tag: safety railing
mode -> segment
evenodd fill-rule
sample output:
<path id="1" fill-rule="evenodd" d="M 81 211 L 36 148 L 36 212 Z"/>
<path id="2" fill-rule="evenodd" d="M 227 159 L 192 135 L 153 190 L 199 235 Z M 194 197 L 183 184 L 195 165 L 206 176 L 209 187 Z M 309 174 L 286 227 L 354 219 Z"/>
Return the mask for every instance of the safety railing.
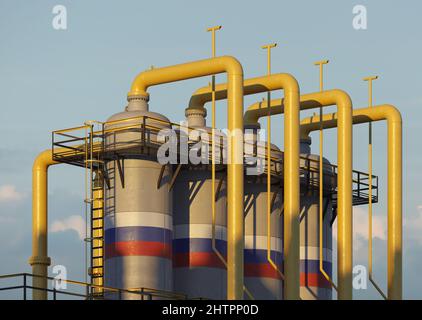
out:
<path id="1" fill-rule="evenodd" d="M 87 141 L 93 141 L 92 152 L 97 159 L 100 153 L 103 160 L 116 159 L 116 154 L 127 152 L 143 154 L 149 148 L 156 149 L 166 141 L 161 142 L 151 138 L 157 135 L 159 131 L 166 127 L 175 131 L 178 135 L 177 156 L 180 157 L 179 143 L 182 135 L 189 136 L 189 131 L 198 129 L 183 126 L 150 116 L 141 116 L 101 123 L 97 122 L 102 129 L 92 132 L 93 140 L 89 138 L 90 126 L 83 126 L 54 131 L 52 137 L 53 160 L 84 167 L 86 159 L 85 151 Z M 360 205 L 369 203 L 369 174 L 353 169 L 353 205 Z M 302 157 L 300 168 L 301 180 L 306 188 L 318 189 L 319 183 L 319 160 Z M 335 187 L 328 187 L 324 192 L 331 196 L 334 208 L 336 207 L 337 199 L 336 185 L 338 169 L 336 165 L 326 163 L 324 167 L 324 179 L 332 179 Z M 246 161 L 245 167 L 256 166 L 257 161 L 266 160 L 266 147 L 262 146 L 263 152 L 258 152 L 258 148 L 252 142 L 246 141 L 244 147 L 252 151 L 249 156 L 254 157 L 256 162 L 252 163 Z M 282 152 L 280 157 L 272 156 L 270 168 L 273 176 L 279 177 L 283 175 L 283 159 Z M 223 134 L 216 134 L 217 139 L 215 143 L 216 159 L 224 159 L 226 140 Z M 110 143 L 107 139 L 113 140 L 112 137 L 122 133 L 129 133 L 134 134 L 133 140 L 126 141 L 122 144 L 116 143 Z M 203 132 L 208 134 L 208 139 L 201 140 L 205 147 L 210 166 L 212 158 L 212 145 L 211 130 Z M 373 174 L 372 203 L 378 202 L 378 177 Z M 189 151 L 200 142 L 199 137 L 198 140 L 187 139 Z M 261 173 L 266 174 L 269 165 L 265 165 Z M 272 148 L 271 152 L 280 153 L 280 151 Z"/>
<path id="2" fill-rule="evenodd" d="M 95 122 L 103 127 L 96 131 L 90 131 L 90 126 L 81 126 L 72 128 L 53 131 L 52 136 L 52 141 L 53 159 L 57 161 L 83 167 L 85 166 L 86 156 L 86 150 L 89 149 L 86 145 L 90 140 L 93 143 L 92 152 L 95 158 L 99 158 L 101 152 L 101 159 L 107 160 L 115 158 L 116 154 L 127 152 L 143 154 L 147 148 L 157 149 L 167 141 L 158 141 L 150 137 L 156 137 L 161 130 L 165 128 L 172 129 L 177 135 L 178 140 L 176 149 L 178 158 L 180 155 L 180 146 L 183 136 L 188 137 L 187 142 L 189 151 L 200 143 L 207 154 L 202 158 L 207 158 L 207 163 L 211 165 L 212 155 L 212 135 L 211 131 L 202 131 L 200 137 L 196 139 L 189 136 L 191 131 L 199 129 L 180 125 L 175 123 L 168 122 L 158 118 L 147 116 L 141 116 L 100 123 L 102 122 Z M 217 160 L 221 159 L 219 164 L 223 164 L 226 157 L 226 148 L 227 142 L 222 132 L 214 134 L 217 138 L 215 143 L 216 155 Z M 245 141 L 245 148 L 252 150 L 250 156 L 255 158 L 258 161 L 265 160 L 265 146 L 257 146 L 251 142 Z M 271 157 L 271 175 L 281 175 L 282 160 L 276 157 Z M 115 138 L 124 133 L 132 134 L 133 138 L 121 142 Z M 198 156 L 202 157 L 202 148 L 198 151 Z M 264 166 L 262 173 L 266 172 L 268 166 Z M 277 149 L 271 148 L 271 152 L 279 152 Z M 246 166 L 254 166 L 255 164 L 246 163 Z M 93 134 L 93 139 L 89 136 Z"/>
<path id="3" fill-rule="evenodd" d="M 361 205 L 369 203 L 369 174 L 361 171 L 353 170 L 352 173 L 352 180 L 353 184 L 352 189 L 353 206 Z M 302 183 L 306 189 L 318 190 L 319 180 L 319 159 L 312 159 L 301 157 L 301 167 L 300 165 Z M 324 179 L 329 180 L 330 183 L 324 184 L 324 194 L 331 195 L 333 209 L 337 207 L 337 182 L 338 166 L 331 164 L 324 164 Z M 378 176 L 372 175 L 372 203 L 378 203 Z"/>
<path id="4" fill-rule="evenodd" d="M 133 300 L 184 300 L 188 297 L 184 294 L 148 288 L 138 288 L 124 289 L 100 286 L 78 281 L 39 276 L 28 273 L 19 273 L 15 274 L 0 275 L 0 299 L 24 300 L 28 300 L 32 299 L 32 290 L 38 290 L 48 292 L 48 300 L 66 300 L 73 299 L 96 300 L 123 300 L 129 298 Z M 49 284 L 47 288 L 33 287 L 32 282 L 34 277 L 40 277 L 48 280 Z M 101 289 L 104 294 L 100 296 L 94 292 L 94 289 Z"/>
<path id="5" fill-rule="evenodd" d="M 353 170 L 352 180 L 353 184 L 352 194 L 353 206 L 368 204 L 369 202 L 369 174 L 357 170 Z M 378 203 L 378 176 L 372 175 L 372 203 Z M 337 205 L 337 194 L 335 191 L 332 195 L 332 202 L 334 209 Z M 334 166 L 336 174 L 337 176 L 337 166 Z"/>

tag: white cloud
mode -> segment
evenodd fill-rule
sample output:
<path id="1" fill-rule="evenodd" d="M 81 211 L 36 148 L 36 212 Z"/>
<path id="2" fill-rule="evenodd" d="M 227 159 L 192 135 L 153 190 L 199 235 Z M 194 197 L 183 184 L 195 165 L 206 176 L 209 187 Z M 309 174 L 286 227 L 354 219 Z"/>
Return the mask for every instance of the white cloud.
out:
<path id="1" fill-rule="evenodd" d="M 51 228 L 50 227 L 51 232 L 63 232 L 71 230 L 76 232 L 81 240 L 83 240 L 85 236 L 85 221 L 82 217 L 77 215 L 74 215 L 69 217 L 62 220 L 57 220 L 52 223 Z"/>
<path id="2" fill-rule="evenodd" d="M 368 239 L 368 223 L 369 223 L 367 210 L 360 207 L 353 207 L 353 233 L 355 238 L 362 238 L 366 240 Z M 387 217 L 384 217 L 377 215 L 372 214 L 372 234 L 373 238 L 377 238 L 381 240 L 387 240 L 387 227 L 386 225 Z M 337 223 L 333 227 L 333 236 L 336 240 L 337 236 Z"/>
<path id="3" fill-rule="evenodd" d="M 15 186 L 11 185 L 4 185 L 0 186 L 0 202 L 15 202 L 19 201 L 24 198 L 24 194 L 17 191 Z"/>
<path id="4" fill-rule="evenodd" d="M 353 222 L 354 234 L 368 240 L 368 229 L 369 223 L 367 210 L 359 207 L 353 207 Z M 387 228 L 386 224 L 387 220 L 387 216 L 384 217 L 377 215 L 372 214 L 372 232 L 373 238 L 377 238 L 381 240 L 387 240 Z"/>
<path id="5" fill-rule="evenodd" d="M 367 208 L 361 207 L 353 207 L 353 252 L 355 261 L 366 261 L 367 257 L 368 239 L 368 215 Z M 387 241 L 387 217 L 373 214 L 372 225 L 372 233 L 373 239 L 378 239 L 383 241 Z M 336 221 L 333 225 L 333 239 L 337 242 L 337 218 Z"/>

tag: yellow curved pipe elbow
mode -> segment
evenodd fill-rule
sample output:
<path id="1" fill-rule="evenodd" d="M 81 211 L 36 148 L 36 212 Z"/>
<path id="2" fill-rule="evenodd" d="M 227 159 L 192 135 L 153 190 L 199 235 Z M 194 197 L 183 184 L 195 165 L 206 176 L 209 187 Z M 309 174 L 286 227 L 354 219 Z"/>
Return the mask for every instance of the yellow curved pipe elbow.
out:
<path id="1" fill-rule="evenodd" d="M 349 151 L 352 150 L 352 102 L 348 94 L 342 90 L 334 89 L 315 93 L 305 94 L 300 96 L 300 110 L 304 110 L 335 105 L 337 106 L 339 122 L 338 129 L 338 227 L 338 298 L 342 300 L 349 300 L 353 298 L 352 275 L 353 262 L 352 237 L 353 232 L 352 215 L 352 153 Z M 260 118 L 268 115 L 268 109 L 265 108 L 267 102 L 252 104 L 247 110 L 244 116 L 244 121 L 245 125 L 257 125 Z M 270 115 L 285 113 L 287 107 L 287 103 L 286 99 L 276 99 L 271 101 Z"/>
<path id="2" fill-rule="evenodd" d="M 285 276 L 284 287 L 284 295 L 285 299 L 294 300 L 300 300 L 300 240 L 299 236 L 300 226 L 299 219 L 300 209 L 299 148 L 299 102 L 300 92 L 297 80 L 290 74 L 282 73 L 248 79 L 244 80 L 243 87 L 243 94 L 248 95 L 282 89 L 284 90 L 285 101 L 286 109 L 284 123 L 285 150 L 284 157 L 284 266 L 284 272 Z M 203 109 L 206 103 L 212 101 L 212 88 L 208 86 L 199 89 L 195 91 L 190 100 L 188 109 Z M 227 84 L 220 84 L 215 87 L 215 100 L 222 100 L 228 98 Z"/>
<path id="3" fill-rule="evenodd" d="M 367 108 L 357 109 L 353 110 L 353 124 L 358 124 L 386 120 L 388 128 L 388 196 L 388 299 L 393 300 L 402 300 L 402 120 L 401 115 L 398 109 L 391 105 L 386 104 Z M 309 134 L 313 131 L 319 130 L 320 126 L 320 121 L 319 116 L 306 118 L 301 121 L 301 138 L 305 139 L 309 139 Z M 338 115 L 334 113 L 324 115 L 322 121 L 322 125 L 324 129 L 333 128 L 337 127 Z"/>
<path id="4" fill-rule="evenodd" d="M 161 68 L 156 68 L 139 73 L 132 83 L 128 96 L 137 95 L 141 95 L 148 96 L 147 89 L 151 86 L 162 84 L 214 74 L 227 73 L 228 77 L 235 76 L 241 76 L 243 79 L 243 69 L 238 60 L 230 56 L 219 57 L 170 66 Z M 232 80 L 228 80 L 229 83 Z"/>
<path id="5" fill-rule="evenodd" d="M 48 233 L 47 195 L 48 189 L 48 167 L 58 163 L 52 159 L 52 149 L 41 152 L 35 159 L 32 172 L 32 215 L 33 219 L 32 230 L 32 256 L 29 260 L 29 263 L 32 267 L 32 273 L 41 277 L 33 277 L 33 287 L 37 288 L 46 289 L 47 287 L 48 266 L 52 263 L 48 255 L 48 241 L 47 243 Z M 47 300 L 47 290 L 33 290 L 33 300 Z"/>

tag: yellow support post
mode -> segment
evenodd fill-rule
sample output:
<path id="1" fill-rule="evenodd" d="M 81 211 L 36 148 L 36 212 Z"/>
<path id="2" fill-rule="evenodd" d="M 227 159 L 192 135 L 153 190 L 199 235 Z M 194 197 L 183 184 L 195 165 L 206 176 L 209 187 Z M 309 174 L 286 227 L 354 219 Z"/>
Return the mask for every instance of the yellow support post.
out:
<path id="1" fill-rule="evenodd" d="M 352 241 L 353 240 L 352 197 L 352 102 L 348 94 L 341 90 L 336 89 L 315 93 L 307 94 L 300 96 L 300 110 L 305 110 L 334 105 L 337 105 L 339 121 L 338 138 L 338 237 L 338 298 L 342 300 L 349 300 L 353 298 L 352 275 L 353 258 Z M 266 116 L 267 110 L 262 108 L 261 103 L 255 103 L 249 107 L 244 116 L 244 120 L 245 124 L 257 124 L 260 118 Z M 287 103 L 286 99 L 277 99 L 271 101 L 271 114 L 274 115 L 284 113 Z M 285 270 L 286 280 L 289 274 Z"/>
<path id="2" fill-rule="evenodd" d="M 321 93 L 324 89 L 323 88 L 323 67 L 324 65 L 329 63 L 329 60 L 322 60 L 314 63 L 314 65 L 319 67 L 319 81 L 320 91 Z"/>
<path id="3" fill-rule="evenodd" d="M 227 190 L 228 202 L 227 276 L 228 281 L 227 294 L 228 300 L 243 299 L 243 285 L 244 263 L 243 259 L 244 251 L 244 213 L 243 203 L 244 199 L 243 184 L 243 71 L 241 64 L 235 58 L 228 56 L 214 58 L 145 71 L 138 74 L 132 84 L 129 96 L 142 96 L 148 98 L 147 88 L 151 86 L 178 81 L 227 72 L 228 82 L 228 128 L 229 132 L 228 143 L 228 150 L 229 160 L 227 168 L 228 186 Z"/>
<path id="4" fill-rule="evenodd" d="M 391 105 L 386 104 L 372 107 L 353 110 L 353 124 L 365 123 L 386 120 L 388 128 L 387 140 L 388 146 L 387 156 L 388 162 L 388 266 L 388 300 L 402 300 L 402 120 L 401 115 L 398 109 Z M 311 117 L 301 121 L 301 138 L 307 138 L 311 132 L 319 129 L 320 125 L 319 119 Z M 334 128 L 338 126 L 338 114 L 334 113 L 323 116 L 323 129 Z"/>
<path id="5" fill-rule="evenodd" d="M 215 196 L 216 192 L 215 187 L 215 180 L 216 176 L 215 165 L 215 127 L 216 129 L 215 114 L 216 110 L 215 105 L 215 75 L 212 75 L 211 89 L 212 91 L 212 163 L 211 167 L 212 179 L 212 185 L 211 198 L 213 199 L 212 204 L 212 248 L 214 252 L 227 269 L 227 262 L 223 256 L 218 250 L 216 246 L 216 239 L 215 235 L 216 227 L 216 211 Z M 212 32 L 212 58 L 216 57 L 216 46 L 215 35 L 216 31 L 221 29 L 223 26 L 216 26 L 207 29 L 207 32 Z"/>
<path id="6" fill-rule="evenodd" d="M 323 162 L 323 129 L 321 125 L 319 132 L 319 269 L 321 273 L 334 289 L 337 291 L 337 287 L 334 283 L 331 278 L 328 274 L 324 269 L 323 263 L 324 259 L 323 252 L 323 215 L 324 217 L 323 210 L 323 187 L 324 183 Z M 329 63 L 329 60 L 321 60 L 313 64 L 319 67 L 319 84 L 320 92 L 323 92 L 324 88 L 323 83 L 323 66 Z M 322 122 L 323 112 L 323 106 L 320 106 L 320 111 L 319 116 Z"/>
<path id="7" fill-rule="evenodd" d="M 212 57 L 214 58 L 216 55 L 216 47 L 215 43 L 216 43 L 215 39 L 215 35 L 216 31 L 220 30 L 223 27 L 220 25 L 218 26 L 216 26 L 208 28 L 207 29 L 206 31 L 212 33 Z"/>
<path id="8" fill-rule="evenodd" d="M 284 298 L 288 300 L 300 300 L 300 222 L 299 224 L 300 207 L 299 150 L 299 127 L 300 123 L 299 114 L 299 102 L 300 92 L 297 80 L 290 74 L 281 73 L 256 78 L 246 79 L 243 85 L 243 94 L 248 95 L 281 89 L 284 90 L 286 105 L 286 109 L 284 121 L 284 143 L 285 147 L 284 158 L 284 271 L 285 277 L 284 286 Z M 195 91 L 190 100 L 189 104 L 189 108 L 198 109 L 202 109 L 206 103 L 211 101 L 212 97 L 211 92 L 209 87 L 204 87 Z M 228 95 L 228 84 L 218 84 L 215 89 L 215 100 L 221 100 L 226 99 Z M 261 109 L 265 117 L 267 113 L 267 108 Z"/>
<path id="9" fill-rule="evenodd" d="M 372 142 L 372 122 L 368 122 L 368 159 L 369 187 L 368 194 L 369 192 L 368 215 L 368 259 L 369 279 L 372 284 L 379 293 L 384 299 L 388 299 L 385 294 L 377 284 L 373 276 L 373 261 L 372 257 L 373 255 L 372 226 L 373 209 L 372 196 L 372 174 L 373 170 L 372 165 L 372 153 L 373 149 Z M 372 97 L 372 82 L 378 79 L 378 76 L 363 77 L 363 81 L 368 82 L 368 107 L 371 108 L 373 104 Z M 322 126 L 322 119 L 321 124 Z"/>

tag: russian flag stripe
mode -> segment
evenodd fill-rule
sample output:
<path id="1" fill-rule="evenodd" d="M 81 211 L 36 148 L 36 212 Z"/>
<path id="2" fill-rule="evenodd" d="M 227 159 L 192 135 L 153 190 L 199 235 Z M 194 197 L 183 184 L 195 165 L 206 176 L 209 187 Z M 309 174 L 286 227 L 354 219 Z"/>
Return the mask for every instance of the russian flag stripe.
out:
<path id="1" fill-rule="evenodd" d="M 105 231 L 105 241 L 106 245 L 111 244 L 116 242 L 139 241 L 171 243 L 172 238 L 172 234 L 171 230 L 163 228 L 152 227 L 142 226 L 132 226 L 128 227 L 111 228 Z"/>
<path id="2" fill-rule="evenodd" d="M 212 245 L 212 239 L 200 238 L 185 238 L 181 239 L 173 239 L 173 252 L 176 253 L 201 252 L 214 252 Z M 222 255 L 226 255 L 227 245 L 226 241 L 215 239 L 215 245 L 217 249 Z"/>
<path id="3" fill-rule="evenodd" d="M 177 253 L 173 255 L 173 268 L 199 267 L 222 268 L 226 268 L 220 259 L 215 253 L 199 252 L 191 252 L 189 253 Z"/>
<path id="4" fill-rule="evenodd" d="M 281 277 L 277 270 L 271 265 L 268 263 L 258 263 L 260 264 L 252 263 L 245 263 L 244 268 L 244 277 L 261 278 L 271 278 L 281 280 Z M 282 266 L 278 265 L 279 270 L 283 270 Z"/>
<path id="5" fill-rule="evenodd" d="M 300 271 L 306 273 L 318 273 L 320 272 L 319 267 L 319 260 L 300 260 Z M 331 277 L 332 271 L 332 263 L 327 261 L 323 261 L 323 267 L 325 272 Z"/>
<path id="6" fill-rule="evenodd" d="M 203 238 L 207 239 L 212 238 L 212 224 L 179 224 L 174 226 L 174 239 L 195 238 Z M 215 235 L 214 235 L 216 239 L 226 241 L 227 239 L 227 226 L 215 225 Z"/>
<path id="7" fill-rule="evenodd" d="M 169 259 L 171 259 L 172 253 L 171 245 L 166 243 L 158 242 L 134 241 L 130 241 L 126 242 L 117 242 L 110 244 L 106 245 L 105 250 L 105 259 L 116 257 L 131 256 L 146 256 L 159 257 Z"/>
<path id="8" fill-rule="evenodd" d="M 300 286 L 305 287 L 314 287 L 327 288 L 331 288 L 331 285 L 329 281 L 325 278 L 323 274 L 317 273 L 305 273 L 301 272 L 300 275 Z"/>
<path id="9" fill-rule="evenodd" d="M 173 220 L 171 215 L 163 213 L 157 212 L 147 212 L 116 212 L 112 214 L 106 214 L 104 218 L 104 222 L 105 230 L 121 227 L 132 227 L 141 226 L 154 227 L 168 229 L 172 229 L 173 224 Z"/>
<path id="10" fill-rule="evenodd" d="M 274 279 L 281 280 L 280 274 L 276 271 L 274 267 L 269 264 L 245 264 L 244 275 L 247 278 L 270 278 Z M 329 282 L 322 274 L 318 273 L 308 273 L 300 272 L 300 286 L 316 287 L 327 288 L 331 288 L 331 284 Z M 282 270 L 281 265 L 278 269 Z"/>

